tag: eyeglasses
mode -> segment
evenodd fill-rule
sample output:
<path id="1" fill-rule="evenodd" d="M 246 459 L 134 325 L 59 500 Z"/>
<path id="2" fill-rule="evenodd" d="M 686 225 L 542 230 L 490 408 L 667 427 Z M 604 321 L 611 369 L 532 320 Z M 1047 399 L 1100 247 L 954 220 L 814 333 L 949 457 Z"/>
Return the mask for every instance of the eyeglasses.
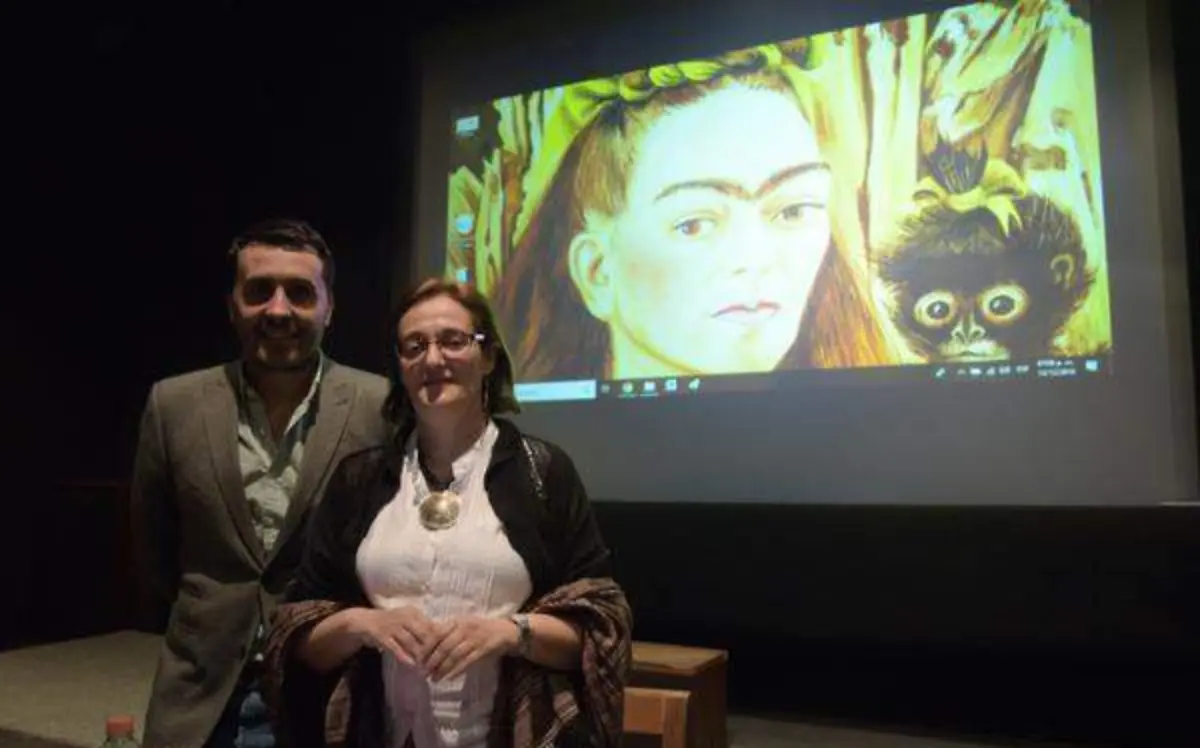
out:
<path id="1" fill-rule="evenodd" d="M 470 332 L 454 329 L 447 329 L 439 332 L 432 340 L 422 335 L 417 334 L 411 335 L 400 341 L 397 350 L 402 359 L 411 361 L 420 358 L 432 344 L 436 344 L 443 355 L 452 356 L 463 354 L 473 342 L 481 344 L 486 340 L 486 334 L 479 332 Z"/>

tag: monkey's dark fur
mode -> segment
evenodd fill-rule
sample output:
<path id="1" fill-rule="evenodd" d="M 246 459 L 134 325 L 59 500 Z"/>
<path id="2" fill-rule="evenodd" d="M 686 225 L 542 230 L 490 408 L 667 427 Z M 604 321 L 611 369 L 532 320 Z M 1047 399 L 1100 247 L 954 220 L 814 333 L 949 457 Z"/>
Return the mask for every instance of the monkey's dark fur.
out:
<path id="1" fill-rule="evenodd" d="M 904 222 L 897 247 L 879 262 L 880 277 L 893 292 L 892 318 L 917 352 L 931 361 L 986 359 L 1034 358 L 1052 353 L 1052 340 L 1085 298 L 1094 281 L 1094 272 L 1088 269 L 1081 234 L 1073 218 L 1040 195 L 1011 198 L 1020 222 L 1012 220 L 1006 236 L 997 215 L 983 207 L 962 213 L 941 205 L 924 211 Z M 1022 312 L 1005 319 L 991 311 L 1013 309 L 1014 299 L 1021 300 Z M 933 302 L 923 302 L 924 312 L 916 304 L 923 299 L 954 299 L 937 307 Z"/>

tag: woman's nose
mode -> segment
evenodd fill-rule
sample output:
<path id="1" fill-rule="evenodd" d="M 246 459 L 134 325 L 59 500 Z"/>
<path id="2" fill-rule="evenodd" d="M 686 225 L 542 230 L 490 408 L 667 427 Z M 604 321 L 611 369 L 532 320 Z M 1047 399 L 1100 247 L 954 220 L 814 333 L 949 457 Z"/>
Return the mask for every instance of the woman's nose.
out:
<path id="1" fill-rule="evenodd" d="M 729 250 L 732 260 L 732 270 L 735 274 L 759 272 L 773 267 L 778 252 L 769 228 L 761 218 L 754 216 L 740 222 L 727 238 L 730 243 Z"/>
<path id="2" fill-rule="evenodd" d="M 439 345 L 436 341 L 430 341 L 425 352 L 425 362 L 430 365 L 442 365 L 445 361 L 445 357 Z"/>

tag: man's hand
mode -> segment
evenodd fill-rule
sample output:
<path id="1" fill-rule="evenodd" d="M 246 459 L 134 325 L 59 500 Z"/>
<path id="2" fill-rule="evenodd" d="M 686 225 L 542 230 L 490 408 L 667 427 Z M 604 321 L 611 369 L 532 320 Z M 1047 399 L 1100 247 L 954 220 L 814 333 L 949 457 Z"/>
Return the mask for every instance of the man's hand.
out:
<path id="1" fill-rule="evenodd" d="M 424 663 L 426 671 L 431 680 L 436 681 L 461 675 L 470 665 L 489 656 L 509 653 L 516 650 L 520 642 L 520 632 L 516 624 L 506 619 L 493 619 L 471 616 L 451 619 L 440 624 L 440 639 Z"/>

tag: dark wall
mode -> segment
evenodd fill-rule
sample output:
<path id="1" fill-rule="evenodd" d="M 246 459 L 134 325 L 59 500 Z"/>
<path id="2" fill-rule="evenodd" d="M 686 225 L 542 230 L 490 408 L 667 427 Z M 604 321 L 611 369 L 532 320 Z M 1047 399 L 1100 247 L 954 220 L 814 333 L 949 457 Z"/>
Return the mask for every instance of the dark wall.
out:
<path id="1" fill-rule="evenodd" d="M 23 38 L 12 95 L 20 185 L 7 286 L 16 310 L 3 325 L 13 353 L 2 368 L 18 437 L 8 453 L 15 479 L 0 536 L 0 565 L 14 595 L 16 616 L 0 616 L 0 646 L 108 631 L 134 619 L 121 513 L 138 412 L 149 383 L 162 376 L 217 362 L 233 353 L 222 300 L 232 278 L 224 247 L 239 227 L 270 214 L 304 216 L 326 234 L 338 256 L 337 310 L 328 349 L 345 363 L 381 371 L 391 261 L 409 240 L 416 88 L 409 42 L 471 3 L 399 13 L 249 13 L 214 3 L 202 14 L 25 19 L 14 27 Z M 1178 744 L 1200 666 L 1196 590 L 1200 589 L 1200 523 L 1193 512 L 643 506 L 603 504 L 598 513 L 636 610 L 639 637 L 708 644 L 732 649 L 731 696 L 736 705 L 993 732 L 1093 738 L 1143 745 Z M 1195 145 L 1184 139 L 1185 175 L 1195 173 Z M 57 591 L 81 586 L 89 592 L 68 603 Z M 1183 102 L 1196 86 L 1181 76 Z M 1195 122 L 1183 106 L 1182 132 Z M 1179 66 L 1192 60 L 1184 43 Z"/>
<path id="2" fill-rule="evenodd" d="M 1195 591 L 1200 583 L 1200 523 L 1194 512 L 1132 510 L 962 509 L 943 507 L 793 507 L 600 504 L 597 508 L 643 635 L 730 649 L 732 698 L 741 704 L 784 712 L 802 711 L 828 718 L 883 720 L 958 728 L 969 732 L 1058 736 L 1104 744 L 1176 745 L 1180 735 L 1199 736 L 1190 702 L 1200 667 Z"/>
<path id="3" fill-rule="evenodd" d="M 5 522 L 0 523 L 0 568 L 15 601 L 15 615 L 0 615 L 0 645 L 86 634 L 109 627 L 115 617 L 81 601 L 71 615 L 58 602 L 62 586 L 107 588 L 126 571 L 109 569 L 117 543 L 112 519 L 122 508 L 140 411 L 150 384 L 158 378 L 223 361 L 236 353 L 224 302 L 233 278 L 227 247 L 235 233 L 249 223 L 276 214 L 309 219 L 330 241 L 338 261 L 334 318 L 326 348 L 338 361 L 382 371 L 391 259 L 402 241 L 410 197 L 411 102 L 414 97 L 406 41 L 420 19 L 307 15 L 292 9 L 287 16 L 237 11 L 217 3 L 201 14 L 107 11 L 64 18 L 27 15 L 9 27 L 18 41 L 7 100 L 16 199 L 8 205 L 5 341 L 12 352 L 2 368 L 11 429 L 4 448 L 10 483 Z M 127 590 L 97 596 L 129 611 Z M 95 571 L 96 579 L 69 575 L 70 569 Z"/>
<path id="4" fill-rule="evenodd" d="M 200 14 L 147 14 L 71 20 L 30 20 L 31 59 L 24 65 L 29 137 L 15 141 L 32 177 L 36 202 L 24 219 L 34 239 L 24 247 L 34 283 L 14 289 L 33 314 L 20 336 L 39 364 L 27 374 L 48 397 L 37 405 L 39 420 L 56 422 L 57 438 L 86 439 L 90 447 L 65 467 L 72 478 L 122 475 L 138 401 L 155 378 L 222 360 L 234 352 L 223 301 L 233 277 L 224 253 L 232 236 L 249 222 L 271 215 L 299 216 L 312 221 L 331 243 L 340 264 L 329 350 L 348 363 L 379 369 L 388 290 L 386 272 L 399 227 L 407 218 L 411 90 L 403 24 L 386 27 L 380 19 L 223 11 L 219 8 Z"/>

